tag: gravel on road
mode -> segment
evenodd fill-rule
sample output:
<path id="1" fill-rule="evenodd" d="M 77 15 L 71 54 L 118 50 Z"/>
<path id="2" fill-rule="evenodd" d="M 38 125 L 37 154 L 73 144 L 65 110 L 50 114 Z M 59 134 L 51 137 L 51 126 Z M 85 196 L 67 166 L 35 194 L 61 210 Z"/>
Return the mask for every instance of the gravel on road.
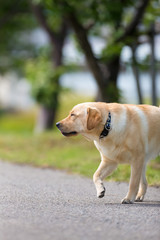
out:
<path id="1" fill-rule="evenodd" d="M 6 162 L 0 161 L 0 240 L 81 240 L 79 239 L 87 240 L 107 239 L 115 240 L 119 239 L 128 240 L 160 240 L 160 188 L 149 187 L 145 199 L 144 203 L 137 203 L 129 205 L 123 205 L 119 202 L 126 194 L 128 187 L 126 183 L 105 182 L 106 192 L 106 196 L 101 199 L 97 199 L 94 185 L 91 179 L 56 170 L 36 168 L 30 166 L 11 164 Z"/>

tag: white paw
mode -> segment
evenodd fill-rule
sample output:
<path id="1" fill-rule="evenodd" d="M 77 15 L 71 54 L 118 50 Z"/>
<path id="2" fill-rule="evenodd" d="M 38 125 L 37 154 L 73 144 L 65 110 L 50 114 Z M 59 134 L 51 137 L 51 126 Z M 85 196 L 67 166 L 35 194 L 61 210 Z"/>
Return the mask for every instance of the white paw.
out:
<path id="1" fill-rule="evenodd" d="M 97 192 L 97 197 L 100 198 L 104 197 L 105 193 L 105 187 L 103 187 L 103 189 L 101 191 Z"/>
<path id="2" fill-rule="evenodd" d="M 135 202 L 142 202 L 144 198 L 144 195 L 140 196 L 137 196 L 135 200 Z"/>
<path id="3" fill-rule="evenodd" d="M 129 199 L 125 198 L 123 199 L 122 199 L 121 203 L 124 204 L 132 204 L 134 202 Z"/>

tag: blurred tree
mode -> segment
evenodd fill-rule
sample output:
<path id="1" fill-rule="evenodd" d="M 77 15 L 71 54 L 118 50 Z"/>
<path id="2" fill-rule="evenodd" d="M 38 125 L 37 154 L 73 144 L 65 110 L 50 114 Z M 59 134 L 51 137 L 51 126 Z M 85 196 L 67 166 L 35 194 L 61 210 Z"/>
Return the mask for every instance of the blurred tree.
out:
<path id="1" fill-rule="evenodd" d="M 150 32 L 150 36 L 151 52 L 151 71 L 152 87 L 152 103 L 153 105 L 157 105 L 157 100 L 156 85 L 156 65 L 155 50 L 155 27 L 153 22 L 151 25 Z"/>
<path id="2" fill-rule="evenodd" d="M 5 0 L 7 1 L 2 1 L 0 11 L 0 68 L 1 74 L 8 72 L 15 71 L 19 74 L 24 74 L 26 62 L 28 61 L 36 66 L 35 68 L 44 79 L 46 82 L 42 82 L 42 77 L 39 79 L 35 79 L 33 86 L 35 92 L 36 86 L 40 85 L 37 91 L 34 95 L 40 104 L 40 114 L 38 118 L 36 129 L 39 131 L 52 128 L 58 104 L 58 96 L 60 88 L 59 85 L 59 81 L 60 71 L 56 69 L 62 65 L 62 50 L 65 38 L 67 33 L 67 29 L 65 21 L 52 14 L 50 10 L 46 7 L 46 2 L 38 3 L 40 1 L 35 1 L 19 0 L 15 1 Z M 52 66 L 44 61 L 44 66 L 42 66 L 42 61 L 39 63 L 39 54 L 41 54 L 40 48 L 35 45 L 32 40 L 32 33 L 38 26 L 39 24 L 45 31 L 50 41 L 51 50 L 51 54 L 47 54 L 51 57 Z M 37 77 L 37 75 L 32 74 L 32 77 Z M 36 61 L 28 59 L 37 59 L 37 65 Z M 45 74 L 41 74 L 43 70 L 45 70 Z M 35 21 L 35 17 L 39 22 Z"/>
<path id="3" fill-rule="evenodd" d="M 53 125 L 54 115 L 56 111 L 58 102 L 59 86 L 58 82 L 57 81 L 59 77 L 58 73 L 57 72 L 57 68 L 56 71 L 53 67 L 53 64 L 47 56 L 40 55 L 38 58 L 27 61 L 26 68 L 26 75 L 28 79 L 31 82 L 32 86 L 32 94 L 34 98 L 40 105 L 40 112 L 37 119 L 37 123 L 35 127 L 35 132 L 41 132 L 45 130 L 46 129 L 50 129 Z"/>
<path id="4" fill-rule="evenodd" d="M 139 72 L 138 63 L 136 57 L 136 51 L 137 45 L 132 44 L 131 48 L 132 50 L 132 66 L 133 72 L 136 82 L 138 96 L 139 104 L 142 104 L 143 103 L 143 99 L 141 87 L 140 82 L 140 76 Z"/>
<path id="5" fill-rule="evenodd" d="M 117 87 L 117 78 L 120 66 L 120 54 L 122 49 L 124 45 L 131 43 L 136 34 L 137 28 L 140 24 L 149 0 L 139 0 L 135 1 L 131 0 L 130 1 L 122 0 L 115 0 L 114 3 L 110 0 L 82 0 L 79 2 L 76 0 L 46 0 L 49 4 L 53 6 L 54 12 L 58 12 L 61 16 L 65 17 L 72 27 L 77 37 L 79 43 L 85 55 L 88 65 L 96 80 L 99 87 L 100 92 L 100 96 L 99 100 L 108 101 L 106 102 L 114 101 L 118 101 L 120 96 L 119 91 Z M 98 56 L 93 50 L 89 38 L 91 34 L 97 34 L 95 35 L 106 37 L 106 45 L 102 51 Z M 108 28 L 106 35 L 104 34 L 106 28 Z"/>
<path id="6" fill-rule="evenodd" d="M 17 73 L 22 74 L 25 61 L 29 58 L 36 56 L 36 49 L 34 45 L 29 37 L 31 32 L 37 25 L 32 17 L 30 9 L 27 1 L 20 0 L 14 1 L 7 0 L 1 1 L 0 14 L 0 72 L 1 74 L 15 70 Z"/>
<path id="7" fill-rule="evenodd" d="M 37 25 L 33 18 L 33 14 L 47 34 L 50 41 L 52 65 L 47 58 L 38 58 L 37 61 L 30 61 L 27 68 L 28 73 L 34 81 L 34 94 L 41 105 L 41 110 L 37 129 L 40 131 L 47 128 L 51 128 L 54 120 L 58 103 L 59 85 L 59 77 L 62 73 L 63 60 L 62 51 L 69 26 L 70 25 L 73 29 L 78 40 L 79 44 L 85 55 L 88 65 L 96 80 L 100 91 L 99 100 L 110 102 L 119 100 L 120 93 L 117 87 L 117 78 L 120 66 L 120 56 L 123 46 L 128 45 L 132 47 L 136 45 L 142 35 L 146 33 L 146 29 L 154 23 L 155 19 L 158 15 L 158 0 L 115 0 L 114 3 L 110 0 L 83 0 L 79 1 L 75 0 L 21 0 L 13 1 L 7 0 L 1 2 L 0 15 L 0 53 L 0 68 L 1 72 L 10 69 L 23 70 L 24 62 L 30 58 L 40 55 L 39 50 L 34 46 L 30 40 L 30 33 Z M 89 38 L 93 36 L 99 36 L 106 40 L 106 44 L 101 53 L 97 54 L 92 47 L 92 43 Z M 155 57 L 152 53 L 152 77 L 153 95 L 155 100 L 155 72 L 154 67 Z M 153 36 L 156 31 L 150 31 L 150 35 L 152 40 L 152 50 L 154 46 Z M 139 82 L 137 73 L 137 87 Z M 31 8 L 33 13 L 31 15 Z"/>
<path id="8" fill-rule="evenodd" d="M 46 1 L 35 1 L 30 0 L 32 11 L 38 22 L 43 29 L 46 33 L 49 39 L 51 47 L 51 56 L 53 64 L 52 68 L 46 69 L 48 72 L 44 78 L 45 80 L 48 75 L 48 80 L 40 86 L 39 91 L 39 97 L 36 99 L 41 101 L 41 107 L 40 112 L 37 123 L 36 130 L 37 132 L 41 132 L 46 129 L 51 129 L 53 125 L 54 119 L 55 121 L 56 112 L 58 105 L 58 97 L 60 88 L 59 83 L 59 74 L 57 74 L 57 70 L 59 66 L 63 65 L 62 52 L 64 44 L 65 39 L 67 35 L 67 25 L 64 17 L 61 17 L 56 14 L 52 14 L 51 10 Z M 47 97 L 49 99 L 46 101 Z"/>
<path id="9" fill-rule="evenodd" d="M 139 103 L 143 103 L 142 90 L 141 92 L 140 81 L 140 72 L 145 71 L 150 71 L 151 77 L 151 100 L 153 105 L 157 105 L 158 103 L 157 99 L 158 101 L 156 82 L 156 73 L 158 68 L 159 70 L 159 63 L 155 56 L 155 36 L 160 33 L 160 23 L 159 18 L 160 6 L 158 2 L 158 0 L 150 0 L 144 15 L 143 20 L 139 28 L 136 32 L 134 37 L 130 43 L 128 43 L 132 50 L 132 58 L 130 63 L 132 66 L 136 81 L 137 86 L 137 90 L 139 99 Z M 148 43 L 150 46 L 150 52 L 145 58 L 139 59 L 138 60 L 137 55 L 136 53 L 139 46 Z"/>
<path id="10" fill-rule="evenodd" d="M 49 55 L 46 50 L 47 49 L 43 49 L 43 50 L 39 57 L 35 59 L 32 59 L 26 63 L 26 75 L 28 79 L 31 82 L 32 86 L 32 94 L 34 98 L 41 106 L 40 112 L 40 116 L 38 118 L 38 122 L 35 128 L 35 132 L 42 132 L 43 130 L 52 128 L 53 124 L 53 113 L 55 114 L 57 109 L 59 92 L 61 91 L 61 88 L 58 82 L 60 76 L 64 74 L 66 72 L 72 72 L 76 70 L 78 66 L 71 64 L 73 65 L 62 65 L 58 66 L 55 68 L 53 68 L 53 62 L 50 60 Z"/>
<path id="11" fill-rule="evenodd" d="M 143 23 L 146 28 L 146 34 L 148 38 L 148 42 L 150 43 L 150 57 L 149 55 L 150 61 L 148 62 L 148 66 L 150 66 L 151 80 L 151 90 L 152 88 L 151 94 L 152 104 L 154 105 L 158 105 L 158 97 L 160 97 L 160 93 L 159 95 L 157 91 L 156 80 L 157 70 L 160 69 L 160 64 L 156 58 L 155 53 L 156 49 L 155 48 L 155 36 L 158 34 L 160 34 L 160 17 L 159 19 L 160 13 L 160 5 L 158 0 L 150 0 L 150 5 L 149 3 L 147 11 L 148 10 L 145 15 L 144 21 Z"/>

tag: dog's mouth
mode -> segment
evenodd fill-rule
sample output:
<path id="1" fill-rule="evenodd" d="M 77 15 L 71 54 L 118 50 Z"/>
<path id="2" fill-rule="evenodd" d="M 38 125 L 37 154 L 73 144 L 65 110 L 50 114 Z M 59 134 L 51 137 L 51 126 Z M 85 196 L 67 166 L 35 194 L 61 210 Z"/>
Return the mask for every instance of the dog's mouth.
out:
<path id="1" fill-rule="evenodd" d="M 63 135 L 67 137 L 72 136 L 76 136 L 78 133 L 75 131 L 70 132 L 66 133 L 68 132 L 62 132 Z"/>

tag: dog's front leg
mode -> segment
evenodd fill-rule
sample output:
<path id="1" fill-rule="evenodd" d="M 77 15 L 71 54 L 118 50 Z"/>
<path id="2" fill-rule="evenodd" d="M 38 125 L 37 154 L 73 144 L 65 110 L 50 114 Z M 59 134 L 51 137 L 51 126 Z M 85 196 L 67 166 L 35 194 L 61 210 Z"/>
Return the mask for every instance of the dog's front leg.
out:
<path id="1" fill-rule="evenodd" d="M 123 199 L 122 199 L 121 203 L 124 204 L 129 204 L 134 202 L 135 200 L 135 198 L 137 194 L 138 190 L 141 177 L 143 165 L 143 160 L 139 159 L 137 159 L 136 163 L 132 164 L 131 167 L 131 174 L 129 186 L 129 190 L 125 198 Z"/>
<path id="2" fill-rule="evenodd" d="M 97 197 L 101 198 L 104 197 L 105 193 L 105 188 L 103 184 L 103 179 L 112 173 L 113 171 L 117 166 L 117 164 L 113 162 L 109 161 L 106 160 L 108 159 L 102 159 L 102 160 L 96 172 L 94 173 L 93 178 L 94 183 L 97 191 Z"/>

